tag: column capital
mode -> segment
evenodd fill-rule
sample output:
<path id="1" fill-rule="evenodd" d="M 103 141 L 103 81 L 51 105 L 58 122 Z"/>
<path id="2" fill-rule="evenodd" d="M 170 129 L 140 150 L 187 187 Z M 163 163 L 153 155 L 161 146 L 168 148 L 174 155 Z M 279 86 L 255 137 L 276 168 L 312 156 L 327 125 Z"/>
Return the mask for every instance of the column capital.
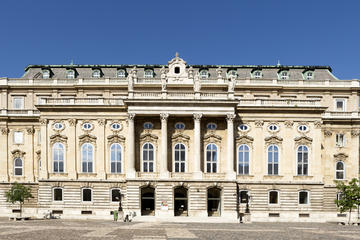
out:
<path id="1" fill-rule="evenodd" d="M 135 113 L 128 113 L 128 120 L 134 120 L 134 119 L 136 115 Z"/>
<path id="2" fill-rule="evenodd" d="M 167 113 L 160 113 L 161 122 L 162 121 L 167 121 L 167 120 L 169 116 L 169 114 Z"/>
<path id="3" fill-rule="evenodd" d="M 226 117 L 227 121 L 231 121 L 231 122 L 236 118 L 236 114 L 227 114 Z"/>
<path id="4" fill-rule="evenodd" d="M 195 121 L 200 121 L 202 117 L 202 113 L 195 113 L 194 112 L 193 117 Z"/>

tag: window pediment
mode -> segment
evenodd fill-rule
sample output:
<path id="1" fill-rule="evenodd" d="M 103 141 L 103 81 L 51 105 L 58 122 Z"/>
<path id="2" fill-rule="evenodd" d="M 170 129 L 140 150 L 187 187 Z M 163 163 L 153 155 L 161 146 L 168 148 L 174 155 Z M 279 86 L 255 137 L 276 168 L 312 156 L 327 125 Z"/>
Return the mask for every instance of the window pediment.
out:
<path id="1" fill-rule="evenodd" d="M 13 158 L 20 158 L 22 159 L 26 153 L 20 150 L 20 149 L 16 149 L 12 151 L 11 151 Z"/>
<path id="2" fill-rule="evenodd" d="M 306 136 L 300 136 L 302 137 L 297 137 L 293 140 L 299 145 L 308 145 L 312 143 L 312 138 Z"/>
<path id="3" fill-rule="evenodd" d="M 159 137 L 155 135 L 148 132 L 145 133 L 140 135 L 140 141 L 141 143 L 148 142 L 157 142 L 158 138 Z"/>
<path id="4" fill-rule="evenodd" d="M 172 142 L 181 142 L 188 143 L 190 139 L 190 137 L 182 133 L 177 133 L 173 135 L 172 138 Z"/>
<path id="5" fill-rule="evenodd" d="M 68 138 L 65 136 L 58 133 L 57 134 L 50 136 L 50 144 L 52 145 L 57 142 L 66 143 Z"/>
<path id="6" fill-rule="evenodd" d="M 125 141 L 125 137 L 121 135 L 119 135 L 113 134 L 115 135 L 111 135 L 107 137 L 108 141 L 109 146 L 110 145 L 114 143 L 124 143 Z"/>
<path id="7" fill-rule="evenodd" d="M 79 141 L 80 145 L 84 144 L 85 143 L 94 143 L 95 145 L 96 141 L 96 138 L 97 140 L 96 136 L 95 136 L 88 134 L 84 134 L 80 136 L 79 137 Z"/>
<path id="8" fill-rule="evenodd" d="M 207 133 L 204 137 L 204 142 L 205 144 L 213 142 L 217 142 L 220 143 L 222 138 L 220 137 L 222 136 L 217 135 L 213 132 L 209 132 L 211 133 Z"/>
<path id="9" fill-rule="evenodd" d="M 243 135 L 241 136 L 237 136 L 236 139 L 235 138 L 237 144 L 250 144 L 252 143 L 254 139 L 251 137 L 247 135 Z"/>
<path id="10" fill-rule="evenodd" d="M 345 161 L 348 157 L 349 156 L 344 153 L 336 153 L 338 154 L 334 154 L 334 157 L 336 161 Z"/>
<path id="11" fill-rule="evenodd" d="M 281 137 L 275 136 L 269 136 L 271 137 L 266 137 L 265 140 L 266 143 L 269 144 L 278 144 L 282 143 L 283 139 Z"/>

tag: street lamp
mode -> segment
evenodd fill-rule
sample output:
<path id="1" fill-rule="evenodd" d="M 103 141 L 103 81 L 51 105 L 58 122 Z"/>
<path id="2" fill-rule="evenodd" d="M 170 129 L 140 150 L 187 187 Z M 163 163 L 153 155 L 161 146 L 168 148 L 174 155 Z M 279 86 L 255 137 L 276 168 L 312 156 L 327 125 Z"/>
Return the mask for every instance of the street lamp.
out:
<path id="1" fill-rule="evenodd" d="M 246 208 L 245 213 L 250 213 L 249 205 L 249 201 L 251 197 L 247 192 L 246 194 Z"/>

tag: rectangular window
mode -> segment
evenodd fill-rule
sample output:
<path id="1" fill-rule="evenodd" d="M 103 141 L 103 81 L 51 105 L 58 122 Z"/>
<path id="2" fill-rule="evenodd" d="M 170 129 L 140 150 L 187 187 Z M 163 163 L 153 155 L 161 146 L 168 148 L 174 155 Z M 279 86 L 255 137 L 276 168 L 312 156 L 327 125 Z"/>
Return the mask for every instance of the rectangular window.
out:
<path id="1" fill-rule="evenodd" d="M 63 190 L 60 188 L 55 188 L 53 191 L 53 200 L 56 201 L 63 201 Z"/>
<path id="2" fill-rule="evenodd" d="M 85 202 L 91 202 L 92 200 L 92 190 L 88 188 L 84 188 L 83 190 L 82 188 L 82 201 Z"/>
<path id="3" fill-rule="evenodd" d="M 303 191 L 299 192 L 299 204 L 308 204 L 309 202 L 308 196 L 308 192 L 306 191 Z"/>
<path id="4" fill-rule="evenodd" d="M 14 137 L 13 141 L 14 139 L 14 144 L 22 144 L 23 142 L 23 132 L 17 131 L 15 132 L 14 133 Z"/>
<path id="5" fill-rule="evenodd" d="M 121 196 L 120 191 L 119 189 L 112 189 L 111 191 L 112 197 L 111 195 L 112 202 L 119 202 L 121 200 Z"/>
<path id="6" fill-rule="evenodd" d="M 244 190 L 243 190 L 241 192 L 240 190 L 239 198 L 239 202 L 241 203 L 245 203 L 245 204 L 249 202 L 249 198 L 248 191 Z"/>
<path id="7" fill-rule="evenodd" d="M 345 145 L 345 139 L 344 134 L 336 134 L 336 146 L 339 147 L 344 147 Z"/>
<path id="8" fill-rule="evenodd" d="M 24 97 L 20 96 L 17 96 L 13 97 L 13 109 L 24 109 Z"/>
<path id="9" fill-rule="evenodd" d="M 345 99 L 335 99 L 335 111 L 345 111 Z"/>
<path id="10" fill-rule="evenodd" d="M 269 194 L 269 204 L 278 204 L 279 200 L 278 202 L 278 192 L 276 191 L 270 191 Z"/>

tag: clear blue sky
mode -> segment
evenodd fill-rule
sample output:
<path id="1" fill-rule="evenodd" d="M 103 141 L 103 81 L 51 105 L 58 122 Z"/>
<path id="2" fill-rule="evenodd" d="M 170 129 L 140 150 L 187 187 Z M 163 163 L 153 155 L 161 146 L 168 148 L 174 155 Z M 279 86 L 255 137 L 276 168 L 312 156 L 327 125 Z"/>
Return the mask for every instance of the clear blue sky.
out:
<path id="1" fill-rule="evenodd" d="M 231 1 L 189 0 L 176 1 L 172 0 L 146 0 L 140 1 L 96 0 L 38 0 L 24 1 L 0 0 L 0 77 L 21 77 L 27 64 L 69 64 L 73 59 L 75 64 L 164 64 L 175 55 L 176 50 L 190 64 L 234 64 L 275 65 L 279 59 L 282 65 L 330 65 L 335 75 L 342 79 L 360 78 L 360 0 L 235 0 Z"/>

